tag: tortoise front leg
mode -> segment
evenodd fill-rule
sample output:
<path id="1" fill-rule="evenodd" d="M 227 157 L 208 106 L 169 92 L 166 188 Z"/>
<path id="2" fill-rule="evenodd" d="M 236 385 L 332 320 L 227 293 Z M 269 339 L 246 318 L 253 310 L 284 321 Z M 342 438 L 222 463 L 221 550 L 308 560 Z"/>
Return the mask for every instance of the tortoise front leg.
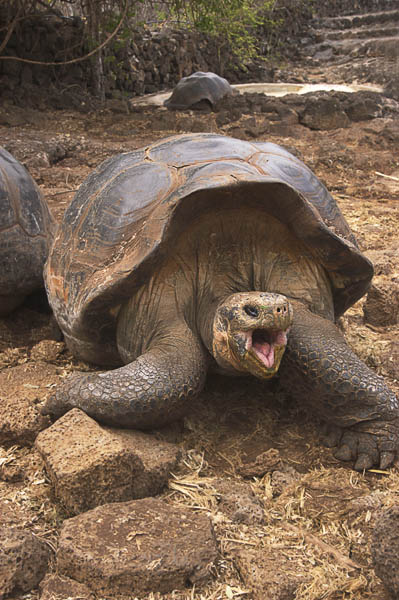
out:
<path id="1" fill-rule="evenodd" d="M 98 373 L 75 375 L 69 378 L 44 405 L 42 413 L 57 418 L 72 408 L 79 408 L 98 421 L 119 427 L 143 429 L 160 426 L 177 419 L 185 414 L 190 399 L 202 390 L 204 384 L 208 365 L 207 355 L 200 341 L 188 329 L 184 338 L 171 334 L 170 338 L 163 338 L 162 344 L 144 353 L 131 363 L 114 370 Z"/>
<path id="2" fill-rule="evenodd" d="M 382 469 L 392 464 L 399 445 L 399 402 L 394 392 L 388 388 L 383 379 L 366 366 L 351 350 L 334 323 L 310 312 L 301 303 L 293 302 L 294 310 L 294 322 L 289 337 L 287 349 L 280 368 L 282 386 L 301 400 L 309 402 L 320 417 L 333 426 L 328 445 L 339 445 L 335 456 L 342 460 L 355 460 L 355 470 L 368 469 L 377 463 Z"/>

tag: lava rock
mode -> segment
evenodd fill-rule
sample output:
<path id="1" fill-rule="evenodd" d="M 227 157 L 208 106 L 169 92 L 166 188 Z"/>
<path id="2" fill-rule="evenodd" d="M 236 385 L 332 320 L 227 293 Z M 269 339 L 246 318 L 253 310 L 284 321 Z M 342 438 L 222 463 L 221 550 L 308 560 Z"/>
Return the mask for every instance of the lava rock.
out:
<path id="1" fill-rule="evenodd" d="M 276 470 L 281 464 L 281 459 L 279 451 L 271 447 L 270 449 L 258 455 L 254 461 L 242 465 L 238 470 L 241 475 L 248 478 L 257 477 L 262 477 L 266 473 Z"/>
<path id="2" fill-rule="evenodd" d="M 16 527 L 0 526 L 0 599 L 12 592 L 28 592 L 37 586 L 46 573 L 47 567 L 51 552 L 49 546 L 28 530 Z"/>
<path id="3" fill-rule="evenodd" d="M 240 549 L 233 553 L 233 558 L 242 579 L 245 585 L 252 590 L 254 600 L 294 600 L 296 591 L 300 584 L 304 582 L 306 578 L 302 573 L 297 573 L 293 570 L 294 565 L 284 553 L 274 548 L 272 549 L 263 548 L 260 550 L 249 548 L 244 550 Z"/>
<path id="4" fill-rule="evenodd" d="M 385 326 L 397 324 L 399 319 L 399 285 L 393 282 L 388 284 L 384 283 L 377 284 L 372 285 L 367 295 L 363 310 L 365 323 L 375 326 Z"/>
<path id="5" fill-rule="evenodd" d="M 249 484 L 240 482 L 235 480 L 221 480 L 214 483 L 219 497 L 219 503 L 218 507 L 221 512 L 229 517 L 233 522 L 240 523 L 244 523 L 248 525 L 261 524 L 265 522 L 265 515 L 264 510 L 260 502 L 253 492 Z"/>
<path id="6" fill-rule="evenodd" d="M 100 595 L 128 594 L 132 596 L 144 596 L 151 591 L 165 593 L 190 585 L 203 583 L 210 579 L 212 566 L 217 556 L 217 548 L 209 517 L 203 514 L 196 514 L 185 508 L 172 506 L 159 499 L 148 498 L 124 503 L 114 503 L 101 506 L 65 521 L 61 531 L 57 556 L 57 572 L 85 584 Z"/>
<path id="7" fill-rule="evenodd" d="M 41 415 L 36 405 L 39 397 L 45 397 L 49 392 L 49 386 L 58 381 L 59 378 L 55 366 L 38 362 L 17 365 L 7 369 L 3 369 L 0 373 L 0 444 L 9 443 L 31 446 L 39 432 L 49 426 L 49 418 Z"/>
<path id="8" fill-rule="evenodd" d="M 40 584 L 41 595 L 40 596 L 40 600 L 95 600 L 94 594 L 85 585 L 66 577 L 62 577 L 55 574 L 47 574 Z"/>
<path id="9" fill-rule="evenodd" d="M 122 501 L 154 495 L 160 492 L 166 483 L 171 469 L 176 465 L 180 452 L 178 448 L 172 444 L 158 440 L 153 436 L 138 431 L 118 430 L 102 427 L 78 408 L 67 413 L 49 428 L 42 432 L 36 440 L 36 446 L 45 463 L 46 469 L 54 487 L 55 494 L 69 513 L 76 514 L 108 502 Z"/>
<path id="10" fill-rule="evenodd" d="M 310 97 L 306 99 L 305 107 L 303 111 L 300 115 L 300 123 L 314 130 L 330 130 L 340 128 L 347 128 L 350 124 L 350 120 L 342 108 L 340 103 L 336 98 L 327 96 L 323 97 Z"/>
<path id="11" fill-rule="evenodd" d="M 384 511 L 380 512 L 376 520 L 372 536 L 371 551 L 374 568 L 376 574 L 381 580 L 393 599 L 399 598 L 399 505 L 395 505 Z"/>

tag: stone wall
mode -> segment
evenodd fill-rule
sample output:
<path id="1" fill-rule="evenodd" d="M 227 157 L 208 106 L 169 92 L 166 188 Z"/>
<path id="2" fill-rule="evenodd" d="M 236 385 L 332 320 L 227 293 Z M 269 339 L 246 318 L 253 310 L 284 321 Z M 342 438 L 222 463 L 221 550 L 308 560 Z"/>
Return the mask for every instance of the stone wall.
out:
<path id="1" fill-rule="evenodd" d="M 399 119 L 399 103 L 378 93 L 369 91 L 360 91 L 352 93 L 335 91 L 335 92 L 318 91 L 305 94 L 291 94 L 278 98 L 259 93 L 246 93 L 224 97 L 215 108 L 217 115 L 216 119 L 218 126 L 237 120 L 243 115 L 266 115 L 271 123 L 283 123 L 283 129 L 278 125 L 279 131 L 298 123 L 314 130 L 328 130 L 350 126 L 351 122 L 365 121 L 377 118 Z"/>
<path id="2" fill-rule="evenodd" d="M 178 30 L 164 29 L 159 32 L 132 28 L 130 40 L 123 46 L 106 49 L 104 64 L 107 96 L 111 97 L 118 92 L 133 95 L 139 95 L 173 87 L 180 78 L 198 70 L 211 71 L 224 75 L 232 82 L 259 81 L 272 81 L 271 71 L 263 60 L 252 61 L 245 68 L 235 65 L 228 48 L 219 48 L 215 41 L 202 34 Z M 83 29 L 79 20 L 48 18 L 33 22 L 26 20 L 11 38 L 5 50 L 5 55 L 36 61 L 52 62 L 71 59 L 84 55 L 87 51 L 83 43 Z M 87 91 L 91 90 L 90 63 L 85 61 L 63 66 L 46 66 L 11 60 L 0 60 L 0 75 L 2 82 L 0 93 L 3 97 L 23 102 L 26 96 L 26 88 L 35 94 L 35 86 L 39 86 L 41 94 L 44 89 L 61 91 L 65 99 L 69 98 L 71 90 L 78 87 Z"/>
<path id="3" fill-rule="evenodd" d="M 311 17 L 310 10 L 303 10 L 303 6 L 310 6 L 303 0 L 282 0 L 273 15 L 274 20 L 284 19 L 284 26 L 277 28 L 259 30 L 261 57 L 243 66 L 239 66 L 228 46 L 224 46 L 203 34 L 165 27 L 158 31 L 132 27 L 130 39 L 123 44 L 119 42 L 112 47 L 106 47 L 105 54 L 106 91 L 109 98 L 120 94 L 139 95 L 173 87 L 181 78 L 199 70 L 215 72 L 225 77 L 232 83 L 273 80 L 273 70 L 266 58 L 272 47 L 274 52 L 290 54 L 293 58 L 297 52 L 297 37 L 301 28 Z M 42 66 L 14 60 L 0 60 L 0 76 L 2 80 L 0 95 L 16 103 L 23 103 L 26 99 L 27 92 L 34 100 L 37 94 L 43 96 L 43 88 L 54 96 L 54 102 L 59 105 L 74 103 L 73 90 L 79 88 L 81 92 L 91 90 L 90 63 L 85 61 L 63 66 Z M 78 18 L 59 18 L 53 16 L 24 20 L 17 27 L 6 47 L 4 54 L 34 61 L 63 61 L 84 55 L 87 50 L 84 45 L 82 21 Z M 6 25 L 5 17 L 0 11 L 0 28 Z"/>
<path id="4" fill-rule="evenodd" d="M 48 62 L 69 60 L 84 54 L 83 28 L 79 19 L 60 19 L 54 16 L 23 20 L 12 35 L 3 53 L 4 56 L 14 56 L 31 61 L 39 61 Z M 77 87 L 84 89 L 88 87 L 89 75 L 89 66 L 87 62 L 83 62 L 62 66 L 47 66 L 14 60 L 0 60 L 0 97 L 22 104 L 26 99 L 27 94 L 43 96 L 43 90 L 50 91 L 55 89 L 58 95 Z M 0 13 L 0 27 L 5 27 L 4 15 Z"/>
<path id="5" fill-rule="evenodd" d="M 113 69 L 115 79 L 108 81 L 108 91 L 115 89 L 127 91 L 131 95 L 139 95 L 173 87 L 182 77 L 187 76 L 196 71 L 212 71 L 225 77 L 232 83 L 252 81 L 272 81 L 272 70 L 264 60 L 253 61 L 243 68 L 236 65 L 228 47 L 220 48 L 214 39 L 209 39 L 205 34 L 178 30 L 164 29 L 159 32 L 150 32 L 139 30 L 132 31 L 131 43 L 126 47 L 115 52 L 115 57 Z"/>

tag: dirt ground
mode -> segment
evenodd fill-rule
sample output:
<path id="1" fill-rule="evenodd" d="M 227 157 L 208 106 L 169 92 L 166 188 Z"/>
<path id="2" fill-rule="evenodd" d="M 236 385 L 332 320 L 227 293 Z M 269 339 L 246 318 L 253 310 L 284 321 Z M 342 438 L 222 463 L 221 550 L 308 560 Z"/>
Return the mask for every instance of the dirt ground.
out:
<path id="1" fill-rule="evenodd" d="M 399 474 L 396 467 L 388 472 L 370 471 L 360 475 L 335 459 L 320 443 L 320 426 L 295 401 L 254 381 L 211 378 L 193 413 L 182 424 L 161 433 L 164 437 L 181 445 L 185 457 L 163 495 L 172 503 L 182 503 L 211 515 L 221 553 L 211 583 L 204 588 L 170 593 L 165 598 L 187 599 L 262 598 L 262 586 L 269 572 L 279 581 L 274 598 L 321 599 L 389 599 L 371 566 L 370 539 L 377 509 L 399 502 Z M 192 131 L 232 132 L 246 139 L 266 140 L 281 144 L 301 158 L 324 181 L 340 205 L 363 250 L 376 263 L 376 284 L 388 287 L 399 285 L 398 227 L 399 223 L 399 132 L 380 119 L 352 124 L 349 128 L 316 132 L 295 124 L 287 137 L 265 133 L 256 138 L 238 123 L 218 129 L 214 114 L 180 113 L 175 130 L 169 129 L 164 109 L 125 114 L 95 110 L 86 112 L 25 110 L 12 126 L 0 126 L 0 143 L 26 165 L 38 183 L 58 222 L 78 186 L 96 165 L 113 154 L 136 149 L 168 135 Z M 0 319 L 0 393 L 19 402 L 25 398 L 34 406 L 39 405 L 57 384 L 74 369 L 90 368 L 73 359 L 61 342 L 55 342 L 48 314 L 25 306 L 6 319 Z M 11 499 L 29 515 L 28 527 L 55 547 L 60 525 L 66 515 L 53 499 L 50 484 L 38 453 L 28 445 L 20 446 L 11 441 L 0 448 L 0 499 Z M 362 298 L 340 321 L 353 349 L 399 393 L 398 348 L 399 326 L 364 325 Z M 265 511 L 264 519 L 238 518 L 220 506 L 217 489 L 221 481 L 241 490 L 243 485 Z M 272 474 L 245 477 L 245 467 L 270 448 L 277 449 L 283 467 Z M 284 582 L 292 576 L 299 582 L 294 597 L 284 590 Z M 40 596 L 38 590 L 22 597 L 34 600 Z M 276 569 L 276 556 L 281 558 Z"/>

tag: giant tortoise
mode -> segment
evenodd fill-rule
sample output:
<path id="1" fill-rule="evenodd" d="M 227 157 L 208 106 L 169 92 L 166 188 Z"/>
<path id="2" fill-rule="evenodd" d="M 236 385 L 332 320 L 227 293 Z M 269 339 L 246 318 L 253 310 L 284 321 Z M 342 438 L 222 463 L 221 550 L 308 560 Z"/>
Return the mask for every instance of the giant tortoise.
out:
<path id="1" fill-rule="evenodd" d="M 4 316 L 21 304 L 27 295 L 44 285 L 43 280 L 43 268 L 48 252 L 49 245 L 53 234 L 54 223 L 48 208 L 37 186 L 28 172 L 13 156 L 0 146 L 0 316 Z"/>
<path id="2" fill-rule="evenodd" d="M 233 89 L 225 78 L 211 72 L 200 72 L 200 71 L 181 79 L 176 86 L 171 95 L 164 103 L 167 108 L 173 110 L 186 110 L 190 108 L 201 108 L 205 105 L 209 106 L 213 108 L 222 98 L 233 93 Z"/>
<path id="3" fill-rule="evenodd" d="M 373 274 L 372 265 L 359 249 L 346 221 L 326 188 L 303 163 L 281 147 L 269 142 L 252 143 L 215 134 L 189 134 L 166 139 L 139 150 L 118 155 L 106 160 L 83 183 L 66 212 L 47 263 L 46 282 L 50 303 L 71 351 L 86 361 L 115 368 L 105 372 L 73 376 L 46 402 L 42 412 L 57 417 L 76 406 L 101 422 L 133 428 L 152 428 L 177 418 L 188 410 L 192 398 L 201 391 L 209 368 L 230 375 L 249 375 L 268 380 L 278 372 L 283 385 L 331 426 L 328 443 L 339 447 L 335 455 L 344 460 L 355 460 L 355 469 L 391 465 L 398 447 L 399 409 L 396 394 L 350 350 L 334 321 L 366 292 Z"/>

